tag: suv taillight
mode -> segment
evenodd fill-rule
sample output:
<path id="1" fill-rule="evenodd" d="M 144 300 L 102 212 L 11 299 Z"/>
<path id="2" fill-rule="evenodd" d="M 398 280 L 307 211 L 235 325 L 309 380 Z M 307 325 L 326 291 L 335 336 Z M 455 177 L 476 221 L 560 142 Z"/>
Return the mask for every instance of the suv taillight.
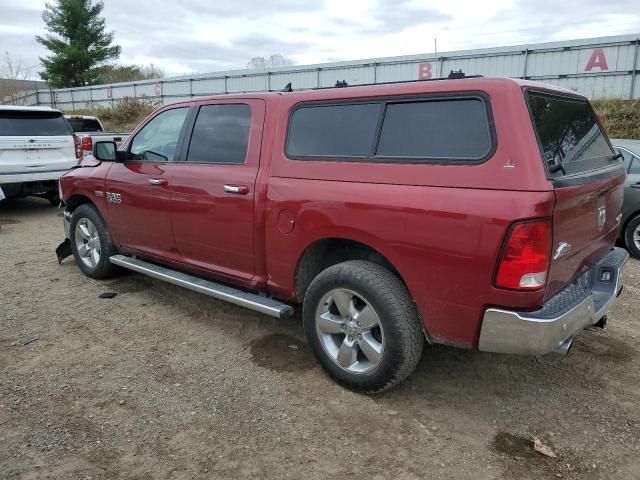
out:
<path id="1" fill-rule="evenodd" d="M 76 158 L 79 159 L 83 156 L 83 153 L 82 146 L 80 138 L 74 135 L 75 151 Z"/>
<path id="2" fill-rule="evenodd" d="M 82 148 L 84 151 L 88 151 L 91 152 L 92 150 L 92 141 L 91 137 L 83 137 L 82 140 Z"/>
<path id="3" fill-rule="evenodd" d="M 495 280 L 496 287 L 501 288 L 527 291 L 540 289 L 545 286 L 550 262 L 552 235 L 551 221 L 549 219 L 521 222 L 515 224 L 511 227 L 502 250 Z"/>

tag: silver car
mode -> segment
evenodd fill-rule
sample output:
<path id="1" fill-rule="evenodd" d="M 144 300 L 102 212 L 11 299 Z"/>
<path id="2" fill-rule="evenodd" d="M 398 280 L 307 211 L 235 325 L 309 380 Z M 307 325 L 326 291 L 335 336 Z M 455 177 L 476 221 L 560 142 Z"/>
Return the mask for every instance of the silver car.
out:
<path id="1" fill-rule="evenodd" d="M 611 139 L 611 142 L 614 147 L 622 156 L 624 160 L 624 164 L 627 171 L 627 180 L 626 185 L 636 185 L 640 186 L 640 140 L 622 139 Z"/>
<path id="2" fill-rule="evenodd" d="M 640 259 L 640 140 L 618 139 L 611 139 L 611 142 L 614 147 L 623 157 L 625 166 L 627 173 L 621 222 L 620 239 L 632 256 Z"/>

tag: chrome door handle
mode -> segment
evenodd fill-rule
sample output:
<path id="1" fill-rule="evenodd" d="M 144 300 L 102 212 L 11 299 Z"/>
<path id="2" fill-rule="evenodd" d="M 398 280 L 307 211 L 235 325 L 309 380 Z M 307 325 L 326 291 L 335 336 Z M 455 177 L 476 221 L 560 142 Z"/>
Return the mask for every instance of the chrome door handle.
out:
<path id="1" fill-rule="evenodd" d="M 148 183 L 152 185 L 158 186 L 167 185 L 168 183 L 168 181 L 164 179 L 160 179 L 150 178 L 152 179 L 148 179 Z"/>
<path id="2" fill-rule="evenodd" d="M 224 185 L 224 191 L 228 193 L 240 194 L 244 195 L 248 193 L 249 193 L 249 187 L 245 185 Z"/>

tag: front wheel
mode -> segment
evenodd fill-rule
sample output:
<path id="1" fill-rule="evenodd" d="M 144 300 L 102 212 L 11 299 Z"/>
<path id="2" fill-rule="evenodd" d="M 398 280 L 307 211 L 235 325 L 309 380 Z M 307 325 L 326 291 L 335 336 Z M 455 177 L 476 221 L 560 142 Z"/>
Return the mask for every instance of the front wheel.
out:
<path id="1" fill-rule="evenodd" d="M 304 327 L 312 351 L 325 370 L 340 384 L 350 389 L 364 393 L 378 393 L 390 388 L 402 381 L 413 371 L 421 356 L 424 340 L 421 324 L 414 304 L 406 288 L 399 278 L 386 268 L 367 261 L 347 261 L 328 268 L 319 274 L 312 282 L 304 298 L 303 313 Z"/>
<path id="2" fill-rule="evenodd" d="M 59 206 L 61 201 L 59 196 L 57 194 L 53 194 L 46 197 L 52 207 L 57 207 Z"/>
<path id="3" fill-rule="evenodd" d="M 632 256 L 640 259 L 640 215 L 636 215 L 627 225 L 625 232 L 625 242 L 627 249 Z"/>
<path id="4" fill-rule="evenodd" d="M 80 206 L 73 212 L 70 223 L 70 241 L 73 254 L 77 264 L 84 274 L 92 278 L 101 279 L 112 277 L 119 271 L 118 267 L 110 263 L 109 258 L 118 252 L 105 223 L 97 209 L 93 205 L 85 204 Z"/>

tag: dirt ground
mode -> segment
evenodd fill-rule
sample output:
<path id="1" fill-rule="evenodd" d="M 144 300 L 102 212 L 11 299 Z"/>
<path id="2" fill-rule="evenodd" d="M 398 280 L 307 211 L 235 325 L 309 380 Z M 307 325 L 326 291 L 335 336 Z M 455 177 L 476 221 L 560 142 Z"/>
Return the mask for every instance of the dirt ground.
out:
<path id="1" fill-rule="evenodd" d="M 639 479 L 640 467 L 640 262 L 631 260 L 625 272 L 626 289 L 610 315 L 606 332 L 580 334 L 569 356 L 520 357 L 495 355 L 438 346 L 428 347 L 416 372 L 395 390 L 376 397 L 361 396 L 338 387 L 321 371 L 308 350 L 299 319 L 277 320 L 132 273 L 110 281 L 93 281 L 83 276 L 71 258 L 58 265 L 53 251 L 62 239 L 61 211 L 37 199 L 3 202 L 0 209 L 0 478 L 111 479 L 277 478 L 458 479 Z M 532 450 L 532 438 L 538 437 L 558 455 L 551 459 Z M 117 292 L 113 299 L 98 298 L 103 292 Z"/>

